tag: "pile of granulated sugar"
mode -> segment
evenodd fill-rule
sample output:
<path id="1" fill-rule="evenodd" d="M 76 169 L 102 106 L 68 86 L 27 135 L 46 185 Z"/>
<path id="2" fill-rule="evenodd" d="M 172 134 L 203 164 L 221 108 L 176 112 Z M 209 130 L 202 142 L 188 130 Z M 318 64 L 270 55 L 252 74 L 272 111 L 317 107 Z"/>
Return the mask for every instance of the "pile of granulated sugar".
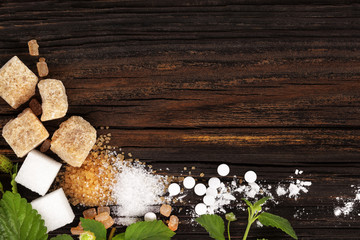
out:
<path id="1" fill-rule="evenodd" d="M 168 183 L 168 178 L 165 176 L 154 174 L 152 170 L 145 165 L 138 161 L 115 161 L 113 165 L 118 171 L 115 177 L 116 182 L 112 190 L 112 198 L 117 206 L 111 207 L 116 216 L 116 223 L 120 225 L 129 225 L 137 221 L 137 217 L 141 217 L 148 212 L 159 212 L 159 206 L 154 206 L 162 203 L 162 196 L 165 194 Z"/>
<path id="2" fill-rule="evenodd" d="M 355 193 L 355 197 L 352 199 L 344 201 L 344 200 L 338 197 L 336 198 L 338 202 L 343 201 L 343 206 L 340 207 L 340 206 L 335 207 L 334 211 L 334 215 L 338 217 L 342 215 L 345 216 L 347 216 L 354 211 L 354 208 L 356 203 L 360 203 L 360 187 L 356 187 L 354 193 Z M 353 184 L 351 187 L 355 187 Z M 357 214 L 360 215 L 360 213 Z"/>

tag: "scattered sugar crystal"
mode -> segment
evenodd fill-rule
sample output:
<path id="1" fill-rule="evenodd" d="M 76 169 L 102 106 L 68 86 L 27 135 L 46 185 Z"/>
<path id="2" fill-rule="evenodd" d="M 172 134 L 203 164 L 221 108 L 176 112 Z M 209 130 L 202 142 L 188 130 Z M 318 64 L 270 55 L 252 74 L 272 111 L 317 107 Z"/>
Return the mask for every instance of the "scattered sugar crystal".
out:
<path id="1" fill-rule="evenodd" d="M 38 211 L 44 221 L 48 232 L 55 230 L 64 226 L 70 223 L 74 220 L 75 216 L 62 188 L 59 189 L 48 194 L 44 196 L 34 200 L 31 203 L 32 207 Z"/>
<path id="2" fill-rule="evenodd" d="M 295 171 L 296 176 L 297 175 L 299 174 L 299 170 L 297 168 Z"/>
<path id="3" fill-rule="evenodd" d="M 286 189 L 280 186 L 278 186 L 276 190 L 276 192 L 278 196 L 282 196 L 286 194 L 287 192 L 287 190 L 284 190 Z"/>
<path id="4" fill-rule="evenodd" d="M 209 179 L 208 184 L 210 188 L 216 189 L 220 187 L 220 183 L 221 183 L 220 179 L 216 177 L 213 177 Z"/>
<path id="5" fill-rule="evenodd" d="M 145 214 L 144 219 L 146 221 L 153 221 L 157 219 L 156 214 L 152 212 L 149 212 Z"/>
<path id="6" fill-rule="evenodd" d="M 183 182 L 183 184 L 186 189 L 190 189 L 194 188 L 195 184 L 195 179 L 193 177 L 189 176 L 185 178 Z"/>
<path id="7" fill-rule="evenodd" d="M 205 204 L 204 203 L 200 203 L 195 206 L 195 210 L 196 214 L 201 215 L 206 214 L 207 210 L 207 208 Z"/>
<path id="8" fill-rule="evenodd" d="M 205 195 L 206 191 L 206 186 L 204 184 L 200 183 L 198 185 L 197 183 L 194 189 L 196 195 L 201 196 Z"/>
<path id="9" fill-rule="evenodd" d="M 171 184 L 170 184 L 168 188 L 168 193 L 169 191 L 170 196 L 174 196 L 179 194 L 180 192 L 180 187 L 177 183 L 173 183 Z"/>
<path id="10" fill-rule="evenodd" d="M 56 161 L 42 153 L 36 150 L 32 150 L 27 156 L 18 173 L 15 179 L 16 182 L 43 196 L 46 194 L 55 178 L 61 167 L 60 163 Z"/>
<path id="11" fill-rule="evenodd" d="M 294 197 L 298 195 L 300 191 L 300 188 L 296 185 L 292 183 L 290 183 L 289 190 L 289 197 Z"/>
<path id="12" fill-rule="evenodd" d="M 259 221 L 257 219 L 256 223 L 257 227 L 263 227 L 263 224 Z"/>
<path id="13" fill-rule="evenodd" d="M 220 164 L 217 169 L 218 174 L 221 176 L 227 176 L 229 174 L 230 170 L 229 166 L 226 164 Z"/>
<path id="14" fill-rule="evenodd" d="M 244 176 L 245 181 L 249 183 L 253 183 L 255 182 L 257 178 L 257 174 L 253 171 L 247 171 Z"/>

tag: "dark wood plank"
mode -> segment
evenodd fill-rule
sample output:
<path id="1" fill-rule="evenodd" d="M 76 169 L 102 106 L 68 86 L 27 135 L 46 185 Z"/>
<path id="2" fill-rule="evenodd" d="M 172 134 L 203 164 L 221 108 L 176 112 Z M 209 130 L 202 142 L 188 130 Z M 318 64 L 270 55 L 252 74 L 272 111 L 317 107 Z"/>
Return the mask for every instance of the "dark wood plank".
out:
<path id="1" fill-rule="evenodd" d="M 260 181 L 276 184 L 280 181 L 287 181 L 296 168 L 304 170 L 303 178 L 313 181 L 309 193 L 296 200 L 280 199 L 279 205 L 271 207 L 271 211 L 289 219 L 301 239 L 358 239 L 360 228 L 357 212 L 349 217 L 335 218 L 332 210 L 337 204 L 336 197 L 353 198 L 353 190 L 350 185 L 359 183 L 358 174 L 360 166 L 359 139 L 360 88 L 359 26 L 360 6 L 358 1 L 348 0 L 341 1 L 231 0 L 137 1 L 38 1 L 4 1 L 0 3 L 0 66 L 15 54 L 19 56 L 36 73 L 36 58 L 28 56 L 26 42 L 33 37 L 39 41 L 41 55 L 46 58 L 50 69 L 49 77 L 63 80 L 67 90 L 70 106 L 68 115 L 81 115 L 97 127 L 110 126 L 109 130 L 98 133 L 112 132 L 113 144 L 154 166 L 160 174 L 184 175 L 183 166 L 196 166 L 195 175 L 205 173 L 204 181 L 215 174 L 215 167 L 222 162 L 230 163 L 232 173 L 241 176 L 247 169 L 253 169 L 258 173 Z M 190 195 L 187 203 L 176 205 L 182 224 L 175 239 L 209 239 L 202 228 L 189 223 L 190 219 L 186 212 L 200 199 Z M 16 111 L 0 99 L 0 128 L 25 108 L 26 104 Z M 286 239 L 285 234 L 269 228 L 254 228 L 250 237 L 267 237 L 271 239 Z M 242 239 L 246 214 L 238 208 L 239 221 L 233 225 L 234 239 Z M 0 153 L 8 155 L 15 161 L 21 163 L 23 159 L 17 159 L 2 137 L 0 139 Z M 52 134 L 64 119 L 44 123 Z M 20 186 L 20 191 L 30 200 L 38 196 Z M 69 225 L 50 234 L 69 233 Z M 299 219 L 293 216 L 298 210 L 305 212 Z M 7 182 L 8 176 L 1 174 L 0 181 Z M 78 218 L 82 209 L 75 209 Z M 232 181 L 229 176 L 223 181 Z"/>

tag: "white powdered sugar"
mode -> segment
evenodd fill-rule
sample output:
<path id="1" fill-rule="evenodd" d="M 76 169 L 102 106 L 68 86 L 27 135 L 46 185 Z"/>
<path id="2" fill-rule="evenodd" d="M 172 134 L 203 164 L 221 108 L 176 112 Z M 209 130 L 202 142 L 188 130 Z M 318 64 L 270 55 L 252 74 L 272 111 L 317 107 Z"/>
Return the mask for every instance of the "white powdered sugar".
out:
<path id="1" fill-rule="evenodd" d="M 142 216 L 146 213 L 154 210 L 154 205 L 158 205 L 162 203 L 160 196 L 164 195 L 166 188 L 167 177 L 159 175 L 153 174 L 152 171 L 147 169 L 145 165 L 136 162 L 132 163 L 122 161 L 118 161 L 114 164 L 118 171 L 116 178 L 116 182 L 113 188 L 112 195 L 116 205 L 113 209 L 117 217 L 121 217 L 117 220 L 117 224 L 128 225 L 136 221 L 137 217 Z"/>
<path id="2" fill-rule="evenodd" d="M 354 211 L 356 202 L 357 203 L 360 203 L 360 187 L 357 187 L 354 192 L 355 193 L 355 197 L 353 199 L 349 199 L 343 202 L 343 206 L 338 206 L 334 208 L 334 215 L 338 217 L 342 215 L 345 216 L 347 216 Z M 337 198 L 338 201 L 340 201 L 344 199 Z M 352 187 L 354 187 L 353 185 Z"/>

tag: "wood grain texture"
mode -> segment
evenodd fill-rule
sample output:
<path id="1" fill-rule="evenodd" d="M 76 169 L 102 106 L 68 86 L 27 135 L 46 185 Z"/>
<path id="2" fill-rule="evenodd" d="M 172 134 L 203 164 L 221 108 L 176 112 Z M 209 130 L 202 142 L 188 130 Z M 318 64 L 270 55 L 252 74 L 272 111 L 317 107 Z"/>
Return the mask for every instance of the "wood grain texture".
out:
<path id="1" fill-rule="evenodd" d="M 334 218 L 333 209 L 339 204 L 335 197 L 354 198 L 354 189 L 351 185 L 359 185 L 360 153 L 360 90 L 360 4 L 354 0 L 335 1 L 235 0 L 133 1 L 4 1 L 0 3 L 0 66 L 16 54 L 35 72 L 37 59 L 28 55 L 27 41 L 33 38 L 38 40 L 41 56 L 45 57 L 50 70 L 49 77 L 63 80 L 70 103 L 68 116 L 79 115 L 91 122 L 101 135 L 100 126 L 110 126 L 113 144 L 154 166 L 160 172 L 174 175 L 187 174 L 182 168 L 195 166 L 194 175 L 205 174 L 203 181 L 216 174 L 215 169 L 220 162 L 229 162 L 233 174 L 241 176 L 249 169 L 256 170 L 261 181 L 276 185 L 279 181 L 288 181 L 296 168 L 304 170 L 303 178 L 314 182 L 309 192 L 298 199 L 279 199 L 279 204 L 270 206 L 272 212 L 288 218 L 293 225 L 300 239 L 359 239 L 360 223 L 357 210 L 348 217 Z M 190 223 L 189 211 L 200 199 L 190 194 L 185 204 L 178 204 L 177 209 L 182 224 L 174 239 L 209 239 L 203 229 Z M 285 235 L 274 229 L 255 227 L 250 234 L 251 238 L 287 239 Z M 28 105 L 26 104 L 15 111 L 0 99 L 0 128 Z M 235 210 L 241 220 L 233 224 L 234 239 L 242 239 L 246 214 L 241 210 Z M 0 153 L 9 155 L 17 162 L 24 160 L 16 158 L 4 139 L 0 137 Z M 52 134 L 64 119 L 44 123 Z M 20 191 L 30 200 L 38 197 L 20 186 Z M 69 233 L 69 225 L 50 234 Z M 6 182 L 7 176 L 1 175 L 1 181 Z M 75 208 L 78 218 L 82 209 Z M 223 181 L 233 180 L 229 177 Z"/>

